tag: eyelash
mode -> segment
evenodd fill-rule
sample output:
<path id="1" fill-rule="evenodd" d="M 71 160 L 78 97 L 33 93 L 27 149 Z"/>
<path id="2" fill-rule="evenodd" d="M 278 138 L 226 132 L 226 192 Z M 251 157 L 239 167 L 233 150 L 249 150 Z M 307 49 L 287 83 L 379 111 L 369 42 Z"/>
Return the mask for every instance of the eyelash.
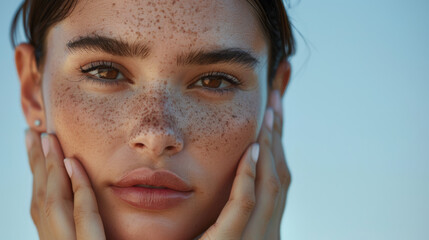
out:
<path id="1" fill-rule="evenodd" d="M 221 89 L 212 88 L 201 86 L 196 87 L 205 91 L 214 94 L 221 95 L 236 91 L 238 86 L 242 84 L 240 80 L 234 76 L 231 75 L 223 72 L 213 71 L 199 75 L 195 80 L 193 80 L 191 85 L 187 87 L 189 88 L 195 87 L 197 86 L 193 86 L 204 79 L 204 78 L 209 77 L 220 77 L 225 81 L 232 85 L 229 87 Z"/>
<path id="2" fill-rule="evenodd" d="M 110 69 L 115 70 L 122 74 L 121 69 L 120 71 L 118 67 L 115 67 L 116 64 L 112 62 L 106 61 L 95 61 L 97 62 L 92 62 L 84 66 L 80 66 L 80 70 L 85 76 L 85 80 L 87 80 L 100 85 L 103 86 L 117 86 L 124 82 L 130 82 L 126 79 L 110 80 L 108 80 L 102 78 L 98 78 L 88 73 L 90 72 L 99 69 Z"/>
<path id="3" fill-rule="evenodd" d="M 96 77 L 89 72 L 99 69 L 109 69 L 117 71 L 122 75 L 122 73 L 119 67 L 115 67 L 115 63 L 108 61 L 96 61 L 80 67 L 80 71 L 85 75 L 85 80 L 87 80 L 102 86 L 118 86 L 123 83 L 131 81 L 124 78 L 116 80 L 108 80 L 101 78 Z M 221 95 L 236 91 L 238 86 L 242 84 L 240 80 L 234 76 L 223 72 L 212 71 L 200 75 L 194 80 L 193 80 L 191 85 L 188 86 L 188 90 L 193 87 L 200 81 L 207 77 L 221 77 L 223 80 L 228 82 L 232 86 L 226 88 L 220 89 L 212 88 L 201 86 L 197 86 L 198 88 L 203 90 L 212 94 Z"/>

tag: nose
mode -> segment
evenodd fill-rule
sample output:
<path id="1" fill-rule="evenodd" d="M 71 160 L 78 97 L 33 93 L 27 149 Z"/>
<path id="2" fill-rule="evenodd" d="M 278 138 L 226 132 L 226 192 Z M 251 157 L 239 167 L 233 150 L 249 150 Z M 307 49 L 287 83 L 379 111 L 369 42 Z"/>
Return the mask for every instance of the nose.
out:
<path id="1" fill-rule="evenodd" d="M 184 144 L 182 139 L 178 133 L 171 128 L 161 127 L 156 128 L 151 127 L 145 129 L 136 136 L 130 143 L 131 147 L 140 153 L 147 154 L 154 158 L 160 157 L 164 155 L 167 156 L 171 156 L 179 152 L 183 149 Z"/>
<path id="2" fill-rule="evenodd" d="M 160 91 L 151 92 L 152 95 L 146 94 L 141 94 L 145 99 L 140 99 L 136 102 L 137 116 L 135 124 L 131 130 L 131 134 L 129 140 L 130 147 L 139 153 L 144 154 L 154 159 L 164 155 L 171 156 L 181 151 L 184 147 L 184 143 L 181 129 L 178 123 L 180 123 L 176 104 L 172 104 L 173 100 L 172 101 L 173 96 L 169 96 L 168 91 Z"/>

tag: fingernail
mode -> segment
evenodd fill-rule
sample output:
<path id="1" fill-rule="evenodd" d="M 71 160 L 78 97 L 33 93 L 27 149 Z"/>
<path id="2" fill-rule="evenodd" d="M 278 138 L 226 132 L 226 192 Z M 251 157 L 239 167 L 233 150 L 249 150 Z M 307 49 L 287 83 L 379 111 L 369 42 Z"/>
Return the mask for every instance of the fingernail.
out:
<path id="1" fill-rule="evenodd" d="M 274 111 L 276 111 L 276 112 L 281 114 L 282 112 L 282 106 L 280 92 L 278 90 L 274 90 L 273 94 L 274 100 Z"/>
<path id="2" fill-rule="evenodd" d="M 48 134 L 46 133 L 42 133 L 41 136 L 42 143 L 42 147 L 45 157 L 47 156 L 49 149 L 49 143 Z"/>
<path id="3" fill-rule="evenodd" d="M 267 108 L 265 115 L 265 119 L 264 120 L 266 125 L 269 130 L 272 130 L 273 126 L 274 116 L 273 109 L 271 108 Z"/>
<path id="4" fill-rule="evenodd" d="M 32 136 L 33 135 L 29 134 L 29 130 L 28 127 L 25 131 L 25 139 L 27 151 L 30 149 L 32 141 Z"/>
<path id="5" fill-rule="evenodd" d="M 70 161 L 72 160 L 65 158 L 64 160 L 64 164 L 67 172 L 70 178 L 71 178 L 73 172 L 71 163 Z"/>
<path id="6" fill-rule="evenodd" d="M 259 144 L 253 144 L 251 151 L 251 156 L 252 160 L 256 163 L 259 157 Z"/>

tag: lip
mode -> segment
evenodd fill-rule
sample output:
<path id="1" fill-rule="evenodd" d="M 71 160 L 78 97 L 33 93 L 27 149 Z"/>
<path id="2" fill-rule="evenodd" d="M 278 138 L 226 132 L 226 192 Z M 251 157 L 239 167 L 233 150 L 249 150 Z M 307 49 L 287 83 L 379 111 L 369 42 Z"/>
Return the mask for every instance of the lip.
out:
<path id="1" fill-rule="evenodd" d="M 159 170 L 155 171 L 147 168 L 138 168 L 126 174 L 117 182 L 111 186 L 114 194 L 121 200 L 134 207 L 149 210 L 161 210 L 173 208 L 192 196 L 192 187 L 177 175 L 167 170 Z M 159 188 L 153 188 L 137 186 L 135 185 L 147 185 Z"/>

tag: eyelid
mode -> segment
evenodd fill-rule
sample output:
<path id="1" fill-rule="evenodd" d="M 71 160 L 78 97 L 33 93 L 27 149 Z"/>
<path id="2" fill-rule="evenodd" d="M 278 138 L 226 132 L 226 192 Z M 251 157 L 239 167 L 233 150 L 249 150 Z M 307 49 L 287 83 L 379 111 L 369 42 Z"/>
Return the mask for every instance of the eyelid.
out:
<path id="1" fill-rule="evenodd" d="M 197 82 L 202 80 L 202 78 L 210 76 L 217 76 L 224 77 L 226 81 L 230 82 L 233 86 L 238 86 L 242 84 L 242 82 L 236 77 L 234 75 L 223 72 L 215 71 L 211 71 L 199 75 L 191 81 L 191 84 L 187 87 L 189 88 L 196 84 Z"/>
<path id="2" fill-rule="evenodd" d="M 122 65 L 112 61 L 104 60 L 100 60 L 98 61 L 93 61 L 89 63 L 80 66 L 79 69 L 82 73 L 87 73 L 92 70 L 98 68 L 105 66 L 106 68 L 110 68 L 118 70 L 124 76 L 124 80 L 128 80 L 129 82 L 134 83 L 133 78 L 134 78 L 132 74 L 124 67 Z"/>
<path id="3" fill-rule="evenodd" d="M 200 91 L 202 91 L 209 95 L 219 97 L 227 94 L 231 94 L 234 93 L 240 89 L 240 85 L 242 85 L 242 81 L 238 80 L 240 79 L 234 76 L 234 75 L 223 72 L 215 71 L 210 71 L 212 72 L 208 72 L 201 74 L 192 80 L 191 84 L 186 88 L 191 89 L 195 87 Z M 204 77 L 208 76 L 223 77 L 225 81 L 229 82 L 231 85 L 227 87 L 221 88 L 213 88 L 201 86 L 195 86 L 198 82 L 202 81 Z"/>

